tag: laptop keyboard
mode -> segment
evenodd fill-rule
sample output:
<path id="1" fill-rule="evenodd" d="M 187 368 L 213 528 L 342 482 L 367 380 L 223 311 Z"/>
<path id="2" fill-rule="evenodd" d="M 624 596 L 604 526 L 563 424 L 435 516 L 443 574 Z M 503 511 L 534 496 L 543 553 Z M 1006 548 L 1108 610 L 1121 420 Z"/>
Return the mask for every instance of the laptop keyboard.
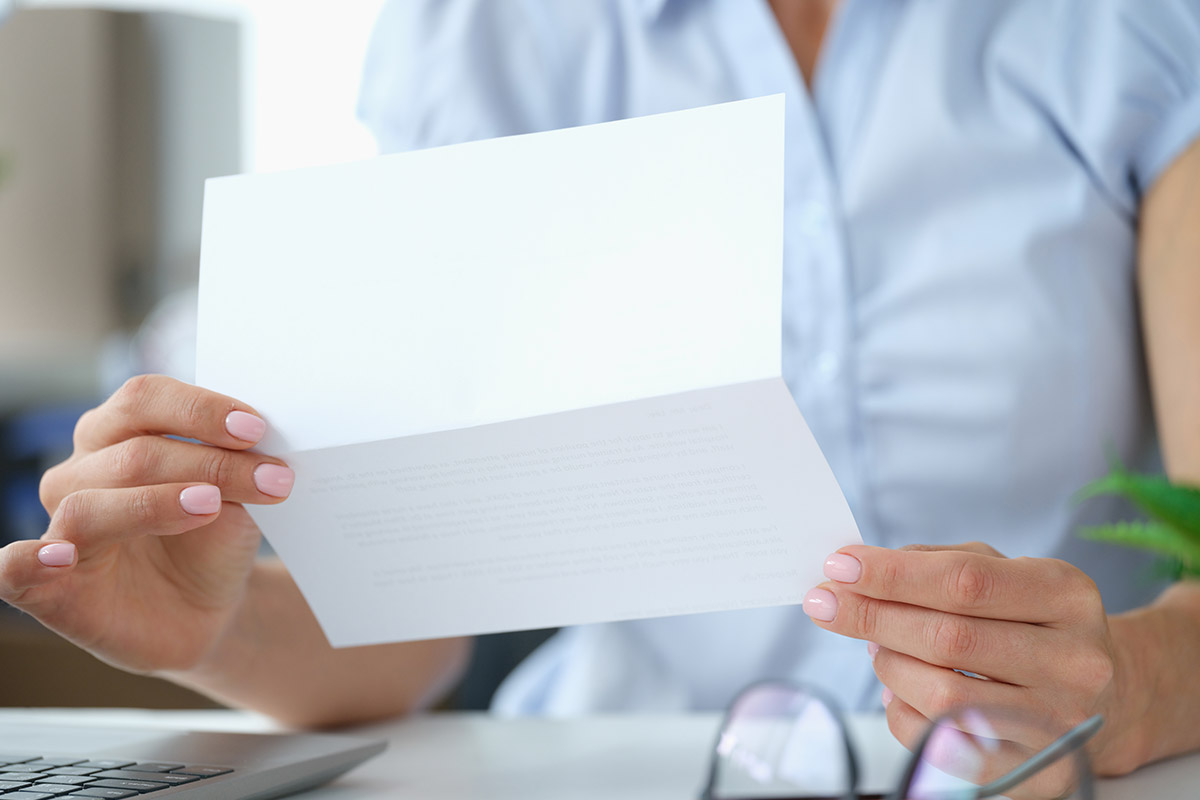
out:
<path id="1" fill-rule="evenodd" d="M 0 754 L 0 800 L 96 800 L 100 798 L 120 800 L 231 773 L 232 769 L 219 766 L 156 762 L 139 762 L 107 759 L 63 758 L 43 758 L 39 756 Z"/>

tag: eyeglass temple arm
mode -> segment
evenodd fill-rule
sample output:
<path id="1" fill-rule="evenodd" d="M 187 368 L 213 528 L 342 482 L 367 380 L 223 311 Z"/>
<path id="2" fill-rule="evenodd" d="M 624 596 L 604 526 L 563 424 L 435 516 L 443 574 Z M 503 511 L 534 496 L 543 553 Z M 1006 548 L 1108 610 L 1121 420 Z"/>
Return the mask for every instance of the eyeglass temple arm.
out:
<path id="1" fill-rule="evenodd" d="M 1103 717 L 1098 715 L 1090 718 L 1076 726 L 1009 773 L 978 788 L 976 797 L 983 798 L 999 795 L 1020 784 L 1065 755 L 1081 747 L 1098 732 L 1103 723 Z"/>

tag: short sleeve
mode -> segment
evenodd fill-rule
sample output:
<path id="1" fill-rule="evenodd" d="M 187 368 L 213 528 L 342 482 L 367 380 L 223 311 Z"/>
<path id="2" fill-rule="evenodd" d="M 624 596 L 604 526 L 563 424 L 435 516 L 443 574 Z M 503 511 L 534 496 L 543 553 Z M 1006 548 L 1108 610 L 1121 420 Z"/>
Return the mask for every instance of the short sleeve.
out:
<path id="1" fill-rule="evenodd" d="M 1081 0 L 1074 5 L 1075 26 L 1066 64 L 1080 126 L 1081 140 L 1101 180 L 1127 209 L 1135 210 L 1144 195 L 1170 163 L 1200 135 L 1200 0 Z"/>
<path id="2" fill-rule="evenodd" d="M 402 151 L 561 127 L 572 123 L 562 118 L 564 105 L 559 102 L 562 48 L 553 33 L 543 4 L 526 0 L 388 0 L 374 26 L 364 66 L 357 114 L 376 137 L 382 152 Z"/>

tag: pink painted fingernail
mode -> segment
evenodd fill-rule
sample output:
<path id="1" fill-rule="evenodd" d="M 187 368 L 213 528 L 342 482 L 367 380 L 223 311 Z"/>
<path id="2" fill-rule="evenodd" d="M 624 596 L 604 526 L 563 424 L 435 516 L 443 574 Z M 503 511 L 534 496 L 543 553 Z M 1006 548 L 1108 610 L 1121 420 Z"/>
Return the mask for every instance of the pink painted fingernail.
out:
<path id="1" fill-rule="evenodd" d="M 860 561 L 852 556 L 840 553 L 836 553 L 829 556 L 824 565 L 824 573 L 827 578 L 843 583 L 856 583 L 861 576 L 862 569 Z"/>
<path id="2" fill-rule="evenodd" d="M 880 648 L 879 644 L 869 641 L 867 643 L 867 650 L 870 658 L 873 663 L 877 654 Z"/>
<path id="3" fill-rule="evenodd" d="M 260 464 L 253 473 L 254 482 L 259 491 L 270 496 L 282 498 L 288 496 L 294 484 L 295 478 L 294 472 L 289 468 L 272 464 Z"/>
<path id="4" fill-rule="evenodd" d="M 225 418 L 225 426 L 230 435 L 247 442 L 256 443 L 261 440 L 266 431 L 266 423 L 260 418 L 250 413 L 239 411 L 233 411 Z"/>
<path id="5" fill-rule="evenodd" d="M 889 688 L 885 687 L 882 691 L 882 697 L 881 697 L 884 708 L 887 708 L 894 698 L 894 693 Z"/>
<path id="6" fill-rule="evenodd" d="M 814 588 L 807 593 L 803 601 L 803 609 L 806 614 L 814 619 L 827 622 L 831 622 L 835 618 L 837 610 L 837 600 L 833 593 L 825 589 Z"/>
<path id="7" fill-rule="evenodd" d="M 76 548 L 74 544 L 69 542 L 58 542 L 41 547 L 37 553 L 38 560 L 45 566 L 54 567 L 63 567 L 73 565 L 76 555 Z"/>
<path id="8" fill-rule="evenodd" d="M 221 508 L 221 495 L 218 487 L 211 485 L 199 485 L 186 488 L 181 491 L 179 498 L 181 506 L 186 513 L 193 515 L 207 515 L 217 513 Z"/>

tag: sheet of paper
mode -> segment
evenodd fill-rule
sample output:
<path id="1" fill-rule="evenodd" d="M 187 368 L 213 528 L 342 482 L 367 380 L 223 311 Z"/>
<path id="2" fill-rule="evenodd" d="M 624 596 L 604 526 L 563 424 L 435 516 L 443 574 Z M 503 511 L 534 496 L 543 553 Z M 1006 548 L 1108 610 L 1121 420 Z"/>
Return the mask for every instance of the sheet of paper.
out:
<path id="1" fill-rule="evenodd" d="M 197 381 L 253 404 L 273 431 L 261 449 L 285 457 L 298 474 L 290 500 L 250 511 L 299 583 L 333 645 L 344 646 L 800 602 L 831 549 L 861 540 L 842 495 L 780 377 L 783 99 L 778 96 L 631 120 L 384 157 L 363 163 L 211 181 L 206 189 Z"/>
<path id="2" fill-rule="evenodd" d="M 270 418 L 266 452 L 284 453 L 477 425 L 780 375 L 783 99 L 779 96 L 613 123 L 458 145 L 327 167 L 211 180 L 206 185 L 202 242 L 197 380 L 253 404 Z"/>

